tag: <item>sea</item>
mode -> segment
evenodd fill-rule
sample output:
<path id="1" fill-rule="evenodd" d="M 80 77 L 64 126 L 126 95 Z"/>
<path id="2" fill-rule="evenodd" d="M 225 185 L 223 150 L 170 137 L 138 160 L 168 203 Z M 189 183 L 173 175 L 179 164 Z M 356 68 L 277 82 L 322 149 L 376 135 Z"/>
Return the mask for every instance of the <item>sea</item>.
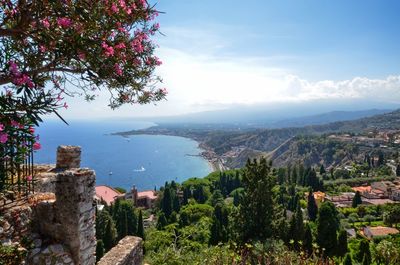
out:
<path id="1" fill-rule="evenodd" d="M 35 163 L 42 164 L 55 164 L 57 146 L 62 145 L 77 145 L 82 147 L 82 156 L 81 167 L 86 167 L 96 170 L 96 185 L 107 185 L 113 187 L 120 187 L 128 190 L 134 185 L 140 190 L 158 189 L 168 181 L 182 182 L 190 177 L 203 177 L 209 174 L 212 170 L 208 162 L 199 155 L 201 151 L 197 142 L 187 138 L 171 136 L 153 135 L 134 135 L 126 138 L 121 136 L 110 134 L 117 132 L 148 128 L 155 125 L 154 123 L 138 121 L 68 121 L 69 126 L 58 120 L 43 122 L 37 130 L 42 148 L 34 154 Z"/>

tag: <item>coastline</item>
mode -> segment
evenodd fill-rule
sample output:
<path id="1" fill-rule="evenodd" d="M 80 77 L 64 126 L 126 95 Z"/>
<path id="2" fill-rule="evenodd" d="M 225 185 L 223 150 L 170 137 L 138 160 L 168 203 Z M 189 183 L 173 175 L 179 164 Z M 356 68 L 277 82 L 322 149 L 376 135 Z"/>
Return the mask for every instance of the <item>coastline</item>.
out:
<path id="1" fill-rule="evenodd" d="M 160 131 L 155 130 L 149 131 L 145 129 L 135 130 L 124 132 L 118 132 L 110 134 L 112 135 L 118 135 L 124 137 L 128 137 L 132 135 L 159 135 L 179 137 L 185 138 L 194 141 L 198 144 L 198 148 L 200 149 L 200 153 L 197 155 L 206 160 L 210 168 L 211 172 L 223 171 L 228 169 L 223 163 L 218 155 L 214 151 L 211 147 L 207 145 L 196 137 L 190 137 L 190 135 L 185 135 L 174 133 L 168 130 Z M 149 127 L 152 128 L 154 127 Z"/>

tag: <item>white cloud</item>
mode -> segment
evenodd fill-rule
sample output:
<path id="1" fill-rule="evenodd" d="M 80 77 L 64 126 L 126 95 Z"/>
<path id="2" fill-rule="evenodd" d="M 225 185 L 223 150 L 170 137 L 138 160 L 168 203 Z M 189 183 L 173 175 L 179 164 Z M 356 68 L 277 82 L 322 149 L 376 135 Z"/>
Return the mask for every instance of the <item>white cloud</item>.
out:
<path id="1" fill-rule="evenodd" d="M 289 101 L 301 101 L 323 99 L 370 99 L 391 102 L 400 102 L 400 75 L 387 77 L 383 79 L 371 79 L 364 77 L 355 77 L 349 80 L 336 81 L 332 80 L 325 80 L 313 82 L 294 75 L 292 70 L 276 67 L 273 60 L 280 57 L 290 61 L 290 55 L 275 55 L 271 57 L 253 57 L 233 56 L 223 51 L 231 44 L 226 39 L 211 31 L 173 28 L 166 28 L 164 33 L 168 36 L 161 40 L 158 54 L 164 63 L 157 72 L 164 80 L 164 84 L 169 91 L 168 100 L 157 105 L 137 106 L 127 106 L 115 111 L 106 109 L 108 93 L 102 93 L 96 102 L 82 105 L 82 101 L 77 99 L 72 100 L 70 109 L 64 114 L 68 117 L 79 117 L 83 115 L 88 117 L 129 116 L 151 116 L 172 115 L 216 109 L 232 104 L 250 104 Z"/>

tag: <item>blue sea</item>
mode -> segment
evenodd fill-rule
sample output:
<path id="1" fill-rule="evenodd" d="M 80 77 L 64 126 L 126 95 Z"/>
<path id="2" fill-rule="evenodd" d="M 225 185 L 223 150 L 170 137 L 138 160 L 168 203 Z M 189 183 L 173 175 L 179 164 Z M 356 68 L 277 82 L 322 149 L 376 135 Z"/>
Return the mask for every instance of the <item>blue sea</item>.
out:
<path id="1" fill-rule="evenodd" d="M 40 136 L 40 141 L 43 148 L 35 153 L 35 163 L 44 164 L 55 164 L 56 156 L 56 150 L 59 145 L 78 145 L 82 147 L 82 159 L 81 166 L 95 169 L 97 177 L 97 185 L 108 185 L 112 187 L 121 187 L 129 190 L 134 184 L 140 190 L 159 188 L 167 181 L 173 181 L 181 182 L 191 177 L 202 177 L 212 172 L 208 162 L 201 157 L 197 156 L 201 151 L 198 147 L 198 143 L 190 139 L 179 137 L 169 136 L 137 135 L 126 138 L 109 134 L 116 132 L 147 128 L 156 124 L 148 122 L 106 121 L 69 121 L 69 127 L 59 120 L 43 122 L 37 130 Z"/>

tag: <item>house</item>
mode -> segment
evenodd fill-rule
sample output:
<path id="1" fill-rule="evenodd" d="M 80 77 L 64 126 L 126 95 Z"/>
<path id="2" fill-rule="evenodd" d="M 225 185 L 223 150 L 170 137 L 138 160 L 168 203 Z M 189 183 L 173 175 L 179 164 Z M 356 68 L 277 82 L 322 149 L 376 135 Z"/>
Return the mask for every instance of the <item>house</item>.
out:
<path id="1" fill-rule="evenodd" d="M 122 195 L 124 195 L 114 189 L 108 186 L 103 185 L 101 186 L 96 186 L 95 189 L 95 200 L 98 202 L 105 201 L 108 206 L 110 206 L 116 199 Z"/>
<path id="2" fill-rule="evenodd" d="M 335 196 L 332 196 L 326 195 L 325 199 L 331 202 L 337 207 L 341 208 L 346 207 L 348 207 L 352 205 L 352 201 L 355 194 L 356 193 L 348 192 L 344 192 L 339 195 Z"/>
<path id="3" fill-rule="evenodd" d="M 125 199 L 132 200 L 135 206 L 140 207 L 147 208 L 145 209 L 153 208 L 156 200 L 157 199 L 157 195 L 155 191 L 154 190 L 150 190 L 138 192 L 138 191 L 135 186 L 133 186 L 130 192 L 129 192 L 124 195 Z"/>
<path id="4" fill-rule="evenodd" d="M 352 229 L 346 229 L 346 231 L 348 238 L 355 238 L 356 236 L 356 232 L 354 228 L 350 228 Z"/>
<path id="5" fill-rule="evenodd" d="M 363 232 L 365 236 L 369 239 L 372 239 L 376 237 L 387 236 L 393 234 L 397 234 L 400 232 L 396 228 L 379 226 L 375 227 L 370 227 L 368 226 L 364 228 Z"/>

